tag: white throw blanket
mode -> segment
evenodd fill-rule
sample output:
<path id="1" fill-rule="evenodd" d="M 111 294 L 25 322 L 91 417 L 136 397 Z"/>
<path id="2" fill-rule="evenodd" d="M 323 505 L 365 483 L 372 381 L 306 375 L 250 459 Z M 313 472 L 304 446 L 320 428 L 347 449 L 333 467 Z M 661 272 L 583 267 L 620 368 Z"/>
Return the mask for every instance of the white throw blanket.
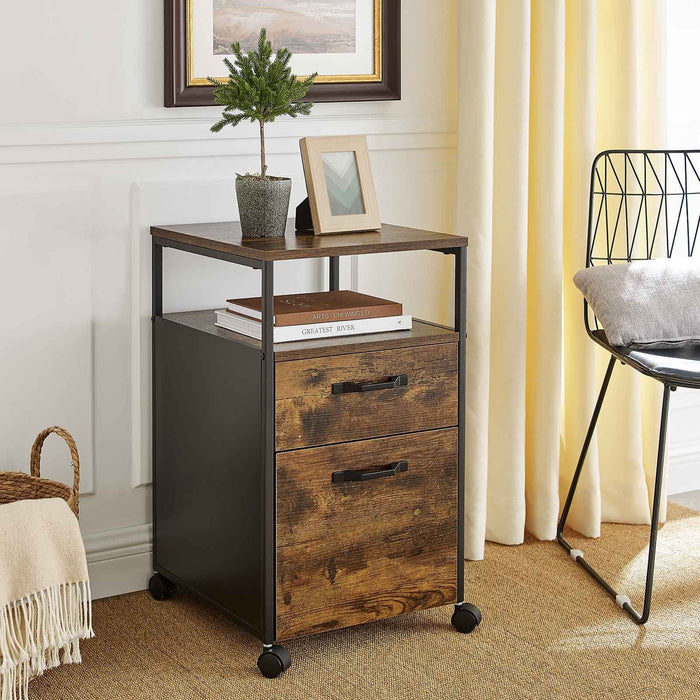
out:
<path id="1" fill-rule="evenodd" d="M 20 501 L 0 506 L 0 700 L 27 700 L 29 680 L 59 665 L 61 650 L 63 663 L 80 663 L 79 639 L 93 637 L 90 593 L 86 557 L 77 520 L 63 499 L 49 499 Z"/>

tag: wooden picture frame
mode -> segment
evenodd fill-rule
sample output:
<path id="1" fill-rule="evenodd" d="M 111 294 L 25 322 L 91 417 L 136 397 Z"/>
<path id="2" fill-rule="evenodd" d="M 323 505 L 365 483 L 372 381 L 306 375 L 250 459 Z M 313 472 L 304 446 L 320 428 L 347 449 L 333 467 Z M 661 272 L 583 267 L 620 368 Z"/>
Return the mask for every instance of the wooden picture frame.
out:
<path id="1" fill-rule="evenodd" d="M 300 139 L 300 147 L 314 231 L 318 235 L 378 230 L 381 226 L 366 138 L 359 136 L 307 137 Z"/>
<path id="2" fill-rule="evenodd" d="M 400 0 L 374 0 L 374 67 L 371 73 L 359 75 L 321 75 L 311 87 L 305 99 L 314 102 L 333 102 L 401 99 L 401 53 Z M 206 76 L 193 75 L 192 47 L 193 23 L 193 0 L 165 0 L 165 56 L 164 67 L 165 107 L 214 106 L 213 92 L 214 87 L 206 82 Z"/>

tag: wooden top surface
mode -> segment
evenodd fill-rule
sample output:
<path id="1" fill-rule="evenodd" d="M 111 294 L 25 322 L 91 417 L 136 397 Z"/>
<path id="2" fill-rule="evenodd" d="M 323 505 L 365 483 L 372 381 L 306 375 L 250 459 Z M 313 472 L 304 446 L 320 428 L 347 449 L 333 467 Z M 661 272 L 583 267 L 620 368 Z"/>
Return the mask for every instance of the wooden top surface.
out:
<path id="1" fill-rule="evenodd" d="M 386 224 L 378 231 L 359 233 L 349 233 L 318 236 L 305 234 L 296 235 L 294 219 L 288 219 L 285 237 L 249 239 L 242 240 L 240 222 L 230 222 L 155 226 L 151 227 L 151 236 L 200 247 L 206 250 L 222 252 L 262 261 L 267 261 L 415 250 L 434 250 L 467 246 L 468 239 L 464 237 Z"/>

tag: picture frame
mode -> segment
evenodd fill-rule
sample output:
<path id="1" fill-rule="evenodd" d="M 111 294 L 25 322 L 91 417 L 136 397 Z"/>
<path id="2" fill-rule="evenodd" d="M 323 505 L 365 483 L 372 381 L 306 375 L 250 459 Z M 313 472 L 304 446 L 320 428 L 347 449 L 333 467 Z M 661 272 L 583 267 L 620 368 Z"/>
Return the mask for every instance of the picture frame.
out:
<path id="1" fill-rule="evenodd" d="M 346 136 L 307 137 L 300 139 L 300 147 L 314 231 L 316 235 L 379 230 L 381 224 L 365 135 Z"/>
<path id="2" fill-rule="evenodd" d="M 317 70 L 320 74 L 310 89 L 305 99 L 314 102 L 333 102 L 401 99 L 401 53 L 400 0 L 344 0 L 364 7 L 369 3 L 372 8 L 372 15 L 363 19 L 364 23 L 371 26 L 371 37 L 365 37 L 366 31 L 362 31 L 363 43 L 370 41 L 371 47 L 367 49 L 366 61 L 371 61 L 371 68 L 339 70 L 324 74 L 323 67 L 328 64 L 342 65 L 342 60 L 335 60 L 350 53 L 314 53 L 318 60 L 307 57 L 305 62 L 310 68 L 306 75 Z M 213 23 L 208 20 L 213 12 L 215 23 L 217 3 L 223 0 L 165 0 L 165 19 L 164 102 L 166 107 L 214 106 L 213 86 L 207 82 L 207 73 L 198 65 L 201 51 L 195 49 L 195 42 L 206 54 L 206 46 L 212 47 L 212 43 L 199 39 L 199 27 L 211 32 L 215 43 Z M 221 63 L 220 77 L 225 75 L 222 59 L 216 63 L 212 71 Z M 279 0 L 268 0 L 271 7 L 278 7 Z M 268 26 L 268 32 L 274 44 L 275 36 Z M 294 72 L 303 77 L 303 72 L 293 66 Z M 203 60 L 211 62 L 213 56 L 205 56 Z M 314 0 L 306 0 L 310 5 Z"/>

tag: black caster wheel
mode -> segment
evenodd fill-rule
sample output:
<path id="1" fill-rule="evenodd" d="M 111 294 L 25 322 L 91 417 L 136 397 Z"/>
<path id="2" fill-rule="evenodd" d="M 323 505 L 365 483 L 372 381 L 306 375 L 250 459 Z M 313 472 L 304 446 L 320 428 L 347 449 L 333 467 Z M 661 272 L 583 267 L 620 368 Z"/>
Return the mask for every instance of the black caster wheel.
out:
<path id="1" fill-rule="evenodd" d="M 157 601 L 163 601 L 173 596 L 176 591 L 176 585 L 158 573 L 156 573 L 150 578 L 149 585 L 149 591 L 153 599 Z"/>
<path id="2" fill-rule="evenodd" d="M 257 662 L 257 666 L 264 677 L 269 678 L 275 678 L 279 676 L 291 666 L 291 657 L 287 649 L 278 645 L 274 645 L 264 649 Z"/>
<path id="3" fill-rule="evenodd" d="M 481 622 L 481 612 L 477 607 L 469 603 L 463 603 L 455 606 L 455 610 L 451 619 L 452 624 L 458 632 L 467 634 L 472 632 Z"/>

